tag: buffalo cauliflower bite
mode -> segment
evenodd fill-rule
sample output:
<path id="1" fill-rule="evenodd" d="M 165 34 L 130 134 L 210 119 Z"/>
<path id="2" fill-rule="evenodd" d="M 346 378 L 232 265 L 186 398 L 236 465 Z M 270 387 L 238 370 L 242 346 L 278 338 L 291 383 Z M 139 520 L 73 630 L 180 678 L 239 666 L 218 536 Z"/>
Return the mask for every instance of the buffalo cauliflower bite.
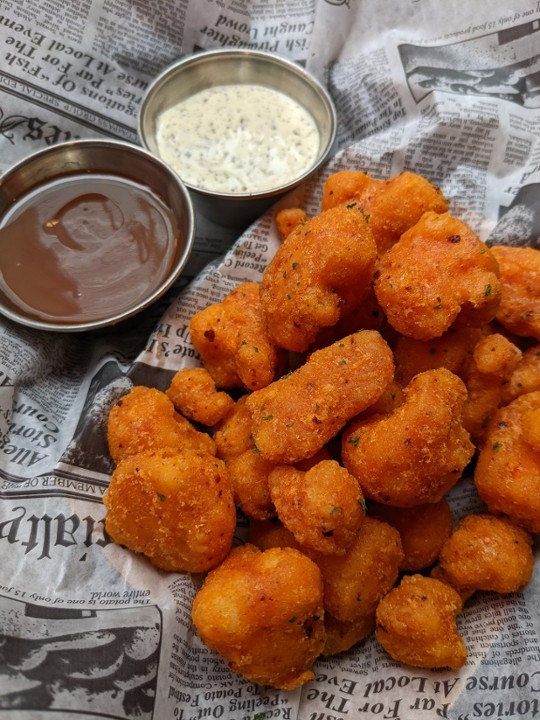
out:
<path id="1" fill-rule="evenodd" d="M 175 373 L 166 394 L 180 413 L 192 421 L 208 426 L 213 426 L 222 419 L 230 410 L 234 404 L 234 400 L 226 393 L 217 391 L 213 379 L 205 368 L 185 368 Z"/>
<path id="2" fill-rule="evenodd" d="M 157 567 L 168 572 L 203 572 L 218 565 L 230 551 L 236 523 L 236 515 L 231 488 L 224 463 L 211 455 L 190 451 L 155 450 L 132 455 L 122 460 L 115 469 L 104 498 L 106 508 L 105 529 L 113 541 L 147 557 Z"/>
<path id="3" fill-rule="evenodd" d="M 249 449 L 253 449 L 251 414 L 247 405 L 247 400 L 248 396 L 246 395 L 240 397 L 222 420 L 215 427 L 213 433 L 213 438 L 215 443 L 217 456 L 226 460 Z"/>
<path id="4" fill-rule="evenodd" d="M 464 665 L 467 655 L 466 649 L 457 627 L 456 617 L 462 608 L 462 601 L 458 593 L 452 588 L 439 580 L 419 575 L 405 576 L 399 586 L 393 589 L 381 600 L 376 613 L 376 638 L 391 657 L 398 661 L 415 667 L 432 668 L 448 667 L 456 670 Z"/>
<path id="5" fill-rule="evenodd" d="M 366 188 L 381 185 L 383 181 L 374 179 L 367 174 L 361 171 L 349 170 L 341 170 L 330 174 L 326 180 L 324 185 L 321 203 L 321 209 L 324 211 L 351 201 L 356 199 Z"/>
<path id="6" fill-rule="evenodd" d="M 276 512 L 270 493 L 268 479 L 274 464 L 266 460 L 259 454 L 250 449 L 227 459 L 227 465 L 228 471 L 236 503 L 247 516 L 261 520 L 274 516 Z"/>
<path id="7" fill-rule="evenodd" d="M 475 346 L 461 376 L 467 388 L 467 397 L 463 409 L 463 424 L 469 433 L 474 444 L 478 447 L 482 446 L 492 417 L 497 410 L 502 401 L 504 389 L 521 358 L 522 354 L 520 349 L 501 334 L 493 333 L 481 339 Z"/>
<path id="8" fill-rule="evenodd" d="M 218 388 L 227 389 L 238 387 L 253 390 L 263 387 L 270 383 L 283 367 L 285 359 L 283 353 L 274 347 L 267 334 L 261 313 L 260 296 L 260 286 L 253 282 L 244 282 L 229 293 L 222 302 L 212 304 L 194 315 L 190 323 L 191 339 L 195 348 L 200 355 L 203 365 L 212 377 Z"/>
<path id="9" fill-rule="evenodd" d="M 404 558 L 400 566 L 400 570 L 410 572 L 416 572 L 430 567 L 437 561 L 441 548 L 452 532 L 453 522 L 453 517 L 448 501 L 444 498 L 435 503 L 429 503 L 406 508 L 400 508 L 373 502 L 369 503 L 369 514 L 390 524 L 399 531 L 403 548 Z"/>
<path id="10" fill-rule="evenodd" d="M 342 206 L 322 213 L 292 231 L 277 251 L 265 271 L 261 284 L 260 299 L 268 335 L 276 345 L 289 351 L 303 352 L 312 344 L 321 328 L 335 325 L 339 319 L 357 307 L 368 294 L 376 258 L 376 247 L 369 227 L 360 211 Z"/>
<path id="11" fill-rule="evenodd" d="M 153 449 L 172 448 L 180 450 L 189 449 L 205 453 L 215 454 L 215 443 L 209 435 L 199 431 L 185 418 L 176 411 L 172 402 L 165 393 L 157 389 L 143 386 L 135 386 L 113 406 L 108 416 L 107 437 L 110 455 L 115 463 L 130 455 Z"/>
<path id="12" fill-rule="evenodd" d="M 291 691 L 315 677 L 311 666 L 324 648 L 323 594 L 320 570 L 309 558 L 293 548 L 272 548 L 263 552 L 250 544 L 233 550 L 225 561 L 208 575 L 193 604 L 192 615 L 194 625 L 201 638 L 209 647 L 222 655 L 232 669 L 253 683 Z"/>
<path id="13" fill-rule="evenodd" d="M 422 176 L 411 172 L 406 171 L 385 181 L 369 184 L 360 192 L 355 195 L 355 199 L 367 219 L 380 256 L 389 250 L 400 238 L 402 234 L 417 223 L 425 212 L 430 211 L 434 213 L 445 213 L 448 209 L 448 203 L 441 191 Z"/>
<path id="14" fill-rule="evenodd" d="M 523 337 L 533 337 L 540 341 L 540 250 L 528 247 L 513 247 L 501 245 L 491 246 L 491 252 L 498 262 L 500 273 L 500 280 L 502 288 L 501 301 L 496 314 L 497 321 L 514 334 Z"/>
<path id="15" fill-rule="evenodd" d="M 526 586 L 531 578 L 534 561 L 531 536 L 523 529 L 511 523 L 508 519 L 495 517 L 486 513 L 466 515 L 458 524 L 442 548 L 439 556 L 440 578 L 447 582 L 461 594 L 479 590 L 506 594 L 516 592 Z"/>
<path id="16" fill-rule="evenodd" d="M 486 504 L 490 512 L 497 515 L 505 515 L 532 533 L 540 533 L 540 439 L 539 435 L 540 419 L 540 390 L 520 396 L 506 406 L 499 409 L 492 421 L 483 447 L 479 455 L 474 475 L 474 480 L 479 496 Z"/>
<path id="17" fill-rule="evenodd" d="M 291 374 L 252 394 L 247 399 L 246 404 L 252 415 L 252 430 L 255 446 L 266 459 L 278 463 L 293 463 L 312 456 L 326 444 L 345 424 L 348 420 L 375 402 L 393 378 L 393 360 L 391 351 L 377 331 L 364 331 L 349 336 L 326 348 L 313 352 L 304 364 Z"/>
<path id="18" fill-rule="evenodd" d="M 501 295 L 497 261 L 490 251 L 466 224 L 447 213 L 426 212 L 416 224 L 404 233 L 396 244 L 380 258 L 375 274 L 374 288 L 377 299 L 391 326 L 401 334 L 420 340 L 428 340 L 440 336 L 456 322 L 469 326 L 479 326 L 492 320 L 497 312 Z"/>
<path id="19" fill-rule="evenodd" d="M 540 390 L 540 344 L 537 344 L 524 350 L 521 358 L 510 378 L 503 388 L 502 405 L 508 404 L 521 395 Z"/>
<path id="20" fill-rule="evenodd" d="M 461 414 L 466 397 L 466 388 L 458 377 L 444 368 L 419 373 L 405 389 L 403 403 L 393 412 L 387 415 L 371 415 L 353 422 L 342 435 L 342 459 L 345 466 L 357 479 L 366 497 L 379 502 L 399 507 L 407 507 L 439 501 L 460 478 L 463 470 L 473 456 L 474 448 L 462 423 Z"/>
<path id="21" fill-rule="evenodd" d="M 281 521 L 293 534 L 298 543 L 303 547 L 325 554 L 343 554 L 352 543 L 364 518 L 364 499 L 357 481 L 342 467 L 335 460 L 323 460 L 305 472 L 289 465 L 279 465 L 270 472 L 268 483 L 271 498 Z"/>
<path id="22" fill-rule="evenodd" d="M 277 230 L 282 241 L 296 228 L 307 221 L 307 215 L 304 210 L 297 208 L 284 208 L 276 213 L 275 219 Z"/>

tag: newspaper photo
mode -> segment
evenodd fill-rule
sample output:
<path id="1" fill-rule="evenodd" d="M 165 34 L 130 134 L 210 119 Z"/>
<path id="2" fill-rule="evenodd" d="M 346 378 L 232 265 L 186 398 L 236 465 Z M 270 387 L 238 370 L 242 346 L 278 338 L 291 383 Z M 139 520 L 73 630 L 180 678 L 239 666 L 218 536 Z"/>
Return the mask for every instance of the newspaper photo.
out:
<path id="1" fill-rule="evenodd" d="M 218 217 L 197 217 L 194 248 L 181 279 L 160 300 L 123 325 L 94 332 L 64 333 L 35 330 L 0 316 L 0 717 L 9 720 L 75 719 L 222 720 L 460 720 L 540 717 L 540 577 L 537 564 L 526 588 L 513 593 L 477 592 L 466 601 L 456 620 L 468 654 L 460 670 L 419 668 L 394 661 L 372 635 L 341 654 L 318 657 L 313 667 L 314 679 L 289 692 L 256 685 L 230 669 L 225 659 L 205 646 L 192 624 L 192 602 L 203 583 L 204 575 L 160 571 L 145 558 L 113 542 L 106 531 L 104 497 L 114 469 L 107 442 L 107 421 L 111 407 L 135 385 L 166 389 L 178 370 L 202 365 L 188 332 L 192 316 L 246 281 L 259 282 L 281 242 L 275 222 L 277 208 L 301 207 L 310 218 L 320 212 L 325 180 L 339 170 L 359 170 L 381 180 L 411 170 L 440 188 L 455 215 L 489 245 L 540 248 L 540 4 L 535 0 L 511 0 L 507 3 L 423 0 L 71 0 L 0 0 L 0 173 L 43 148 L 74 139 L 114 139 L 140 145 L 136 120 L 146 89 L 164 68 L 185 55 L 215 48 L 242 48 L 273 53 L 299 64 L 318 79 L 334 101 L 338 119 L 335 151 L 321 170 L 245 228 L 221 227 Z M 466 472 L 447 495 L 455 524 L 466 514 L 486 510 Z M 239 513 L 234 545 L 245 543 L 248 519 Z"/>

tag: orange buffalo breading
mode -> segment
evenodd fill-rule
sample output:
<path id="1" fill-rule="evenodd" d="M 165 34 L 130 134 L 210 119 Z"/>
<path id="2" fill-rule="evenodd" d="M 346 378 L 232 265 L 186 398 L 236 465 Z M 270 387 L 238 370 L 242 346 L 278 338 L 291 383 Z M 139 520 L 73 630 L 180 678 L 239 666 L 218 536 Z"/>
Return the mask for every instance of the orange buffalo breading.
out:
<path id="1" fill-rule="evenodd" d="M 502 400 L 504 388 L 522 357 L 520 349 L 499 333 L 494 333 L 482 339 L 477 343 L 462 375 L 468 394 L 463 410 L 463 422 L 475 445 L 479 447 L 483 444 L 492 416 L 497 410 Z"/>
<path id="2" fill-rule="evenodd" d="M 265 386 L 270 383 L 279 372 L 283 365 L 284 358 L 282 353 L 274 347 L 267 335 L 261 313 L 260 290 L 258 283 L 247 282 L 240 285 L 227 295 L 221 303 L 215 303 L 196 313 L 190 322 L 190 331 L 193 344 L 200 355 L 203 365 L 210 374 L 219 388 L 245 387 L 254 390 Z"/>
<path id="3" fill-rule="evenodd" d="M 312 456 L 326 444 L 344 425 L 349 419 L 368 407 L 378 399 L 393 378 L 393 354 L 377 331 L 364 331 L 349 336 L 326 348 L 313 352 L 302 366 L 288 376 L 276 381 L 266 388 L 251 394 L 245 402 L 252 414 L 252 433 L 256 447 L 266 459 L 278 463 L 293 463 Z"/>
<path id="4" fill-rule="evenodd" d="M 109 413 L 107 435 L 109 451 L 115 463 L 128 456 L 152 449 L 171 448 L 180 450 L 187 449 L 205 453 L 215 454 L 215 443 L 211 437 L 195 429 L 188 420 L 175 411 L 174 405 L 164 392 L 157 389 L 143 386 L 136 386 L 124 396 L 118 400 Z"/>
<path id="5" fill-rule="evenodd" d="M 104 496 L 104 503 L 108 510 L 105 520 L 106 531 L 113 541 L 147 557 L 158 568 L 172 572 L 203 572 L 218 565 L 230 551 L 236 523 L 236 516 L 232 493 L 224 463 L 211 455 L 189 451 L 153 450 L 130 456 L 121 461 L 114 470 L 110 484 Z"/>
<path id="6" fill-rule="evenodd" d="M 453 518 L 448 501 L 444 498 L 437 502 L 406 508 L 394 507 L 374 502 L 369 503 L 369 514 L 387 522 L 399 531 L 403 548 L 404 558 L 400 566 L 401 571 L 415 572 L 429 567 L 435 563 L 442 547 L 452 531 Z"/>
<path id="7" fill-rule="evenodd" d="M 520 396 L 497 412 L 492 421 L 484 446 L 480 452 L 474 475 L 475 484 L 481 498 L 493 514 L 508 516 L 515 522 L 531 532 L 536 533 L 540 531 L 540 390 Z"/>
<path id="8" fill-rule="evenodd" d="M 247 405 L 247 396 L 245 395 L 240 397 L 224 418 L 218 423 L 213 432 L 213 438 L 215 443 L 217 456 L 226 460 L 254 447 L 252 436 L 252 428 L 251 413 Z"/>
<path id="9" fill-rule="evenodd" d="M 366 497 L 387 504 L 399 507 L 407 507 L 439 501 L 457 481 L 473 454 L 474 448 L 462 423 L 461 412 L 466 396 L 465 386 L 457 376 L 444 368 L 419 373 L 404 390 L 403 404 L 389 415 L 370 415 L 351 424 L 343 434 L 342 459 L 345 466 L 357 479 Z"/>
<path id="10" fill-rule="evenodd" d="M 492 320 L 498 309 L 501 293 L 497 261 L 490 251 L 466 224 L 447 213 L 441 214 L 426 212 L 413 228 L 404 233 L 396 244 L 380 258 L 375 275 L 375 295 L 391 326 L 400 333 L 418 340 L 428 340 L 440 336 L 456 322 L 471 326 L 479 326 Z"/>
<path id="11" fill-rule="evenodd" d="M 381 183 L 367 185 L 355 198 L 367 218 L 377 246 L 378 253 L 382 255 L 396 243 L 404 232 L 416 224 L 425 212 L 444 213 L 448 210 L 448 203 L 441 191 L 422 176 L 411 172 L 404 172 Z"/>
<path id="12" fill-rule="evenodd" d="M 288 350 L 300 352 L 305 351 L 313 341 L 321 328 L 333 325 L 343 316 L 357 307 L 368 294 L 376 257 L 376 247 L 369 227 L 359 210 L 341 206 L 322 213 L 292 231 L 280 247 L 268 265 L 262 279 L 260 297 L 268 335 L 275 344 Z"/>
<path id="13" fill-rule="evenodd" d="M 226 392 L 218 392 L 214 382 L 208 371 L 203 368 L 185 368 L 177 372 L 173 377 L 170 385 L 166 393 L 178 411 L 191 420 L 211 427 L 221 420 L 230 411 L 234 404 L 233 400 Z"/>
<path id="14" fill-rule="evenodd" d="M 268 480 L 270 494 L 280 520 L 293 534 L 296 540 L 301 546 L 325 554 L 343 554 L 352 543 L 364 518 L 364 501 L 362 493 L 356 480 L 334 460 L 323 460 L 305 472 L 288 465 L 277 466 L 270 473 Z"/>
<path id="15" fill-rule="evenodd" d="M 508 404 L 519 396 L 526 393 L 540 390 L 540 345 L 536 344 L 523 352 L 521 359 L 503 390 L 502 404 Z"/>
<path id="16" fill-rule="evenodd" d="M 444 367 L 460 377 L 475 345 L 483 336 L 489 332 L 488 326 L 480 328 L 463 327 L 452 327 L 440 336 L 427 341 L 418 340 L 401 335 L 396 338 L 393 349 L 396 366 L 395 380 L 406 386 L 416 374 L 429 370 Z"/>
<path id="17" fill-rule="evenodd" d="M 531 578 L 534 561 L 532 549 L 532 537 L 523 529 L 504 518 L 499 518 L 486 513 L 466 515 L 459 523 L 442 548 L 439 558 L 440 579 L 448 583 L 460 593 L 470 593 L 477 590 L 488 591 L 506 594 L 516 592 L 526 586 Z"/>
<path id="18" fill-rule="evenodd" d="M 247 516 L 261 520 L 274 516 L 276 512 L 270 493 L 268 479 L 274 464 L 266 460 L 259 454 L 250 449 L 227 459 L 227 467 L 236 503 Z"/>
<path id="19" fill-rule="evenodd" d="M 307 221 L 307 215 L 304 210 L 297 208 L 284 208 L 276 213 L 275 219 L 277 228 L 281 239 L 283 240 L 297 227 Z"/>
<path id="20" fill-rule="evenodd" d="M 353 543 L 344 555 L 334 555 L 310 554 L 321 569 L 324 588 L 324 602 L 325 610 L 338 620 L 347 623 L 370 622 L 373 630 L 376 608 L 380 600 L 393 586 L 398 576 L 398 568 L 404 557 L 399 532 L 386 523 L 367 516 L 362 523 Z"/>
<path id="21" fill-rule="evenodd" d="M 375 187 L 384 181 L 374 179 L 367 174 L 361 171 L 349 170 L 343 170 L 337 171 L 328 176 L 324 185 L 321 206 L 322 212 L 329 209 L 356 199 L 361 193 L 369 187 Z"/>
<path id="22" fill-rule="evenodd" d="M 392 658 L 415 667 L 432 668 L 449 667 L 453 669 L 459 668 L 465 663 L 467 655 L 466 649 L 457 627 L 456 616 L 462 608 L 462 601 L 459 595 L 453 588 L 435 579 L 417 575 L 405 576 L 399 586 L 390 591 L 381 601 L 377 609 L 376 618 L 376 638 Z"/>
<path id="23" fill-rule="evenodd" d="M 250 544 L 233 550 L 227 559 L 208 575 L 193 604 L 192 615 L 194 625 L 203 641 L 212 649 L 220 653 L 232 669 L 254 683 L 282 689 L 291 690 L 314 678 L 312 665 L 324 647 L 323 592 L 320 572 L 315 563 L 297 550 L 290 548 L 273 548 L 262 552 Z"/>
<path id="24" fill-rule="evenodd" d="M 499 265 L 502 290 L 501 301 L 495 318 L 507 329 L 519 336 L 530 337 L 540 340 L 540 250 L 528 247 L 513 247 L 501 245 L 491 246 L 491 251 Z"/>

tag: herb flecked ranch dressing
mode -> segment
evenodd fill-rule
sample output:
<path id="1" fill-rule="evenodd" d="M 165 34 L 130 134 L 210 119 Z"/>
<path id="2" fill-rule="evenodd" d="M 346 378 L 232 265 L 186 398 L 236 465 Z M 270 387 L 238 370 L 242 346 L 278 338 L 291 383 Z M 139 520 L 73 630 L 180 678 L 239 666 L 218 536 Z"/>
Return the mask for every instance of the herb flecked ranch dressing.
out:
<path id="1" fill-rule="evenodd" d="M 256 85 L 240 84 L 211 87 L 201 91 L 162 112 L 157 120 L 157 140 L 159 155 L 188 183 L 206 190 L 234 193 L 265 191 L 282 185 L 302 175 L 316 159 L 320 141 L 318 130 L 313 116 L 296 101 L 279 91 Z"/>

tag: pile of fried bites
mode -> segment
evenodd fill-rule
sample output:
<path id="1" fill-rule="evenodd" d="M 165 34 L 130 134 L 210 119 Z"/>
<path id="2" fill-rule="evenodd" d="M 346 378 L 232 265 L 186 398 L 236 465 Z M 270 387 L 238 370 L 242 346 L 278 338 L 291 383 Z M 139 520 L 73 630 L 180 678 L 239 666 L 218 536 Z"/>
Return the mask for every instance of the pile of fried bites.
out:
<path id="1" fill-rule="evenodd" d="M 257 684 L 290 690 L 312 679 L 315 658 L 345 651 L 373 633 L 392 658 L 414 666 L 460 668 L 468 656 L 455 618 L 474 592 L 514 593 L 529 583 L 533 567 L 532 535 L 540 531 L 540 251 L 529 247 L 486 246 L 468 225 L 450 214 L 444 194 L 421 176 L 408 171 L 384 181 L 349 170 L 333 173 L 325 183 L 320 214 L 310 218 L 299 208 L 282 210 L 275 216 L 282 243 L 259 282 L 240 283 L 223 301 L 194 314 L 189 330 L 203 367 L 179 369 L 166 392 L 138 385 L 118 401 L 108 416 L 108 442 L 115 469 L 105 499 L 107 532 L 114 541 L 146 557 L 164 571 L 208 573 L 193 603 L 192 620 L 202 640 L 225 658 L 231 669 Z M 445 496 L 468 468 L 473 475 L 482 511 L 455 521 Z M 238 512 L 249 518 L 248 543 L 232 548 Z"/>

